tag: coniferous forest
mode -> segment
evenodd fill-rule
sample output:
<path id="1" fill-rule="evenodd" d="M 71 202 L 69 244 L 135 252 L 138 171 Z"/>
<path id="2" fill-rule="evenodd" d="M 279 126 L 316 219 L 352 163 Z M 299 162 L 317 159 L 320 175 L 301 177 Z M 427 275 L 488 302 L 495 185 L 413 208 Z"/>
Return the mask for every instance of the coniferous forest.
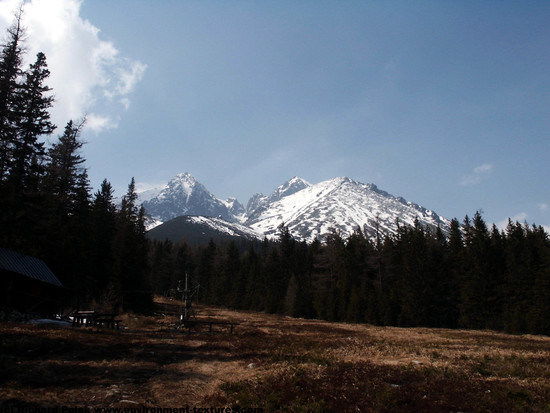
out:
<path id="1" fill-rule="evenodd" d="M 156 294 L 174 289 L 187 272 L 195 285 L 200 285 L 197 295 L 199 302 L 234 308 L 285 314 L 296 317 L 317 318 L 333 321 L 364 322 L 378 325 L 489 329 L 518 333 L 550 334 L 550 242 L 543 228 L 510 222 L 506 230 L 489 229 L 480 214 L 476 213 L 472 219 L 466 217 L 461 225 L 457 219 L 452 221 L 451 232 L 447 238 L 441 231 L 430 232 L 418 225 L 413 227 L 401 226 L 397 234 L 371 241 L 358 230 L 346 240 L 334 233 L 324 242 L 305 243 L 294 240 L 285 226 L 281 227 L 278 241 L 244 245 L 231 241 L 217 246 L 212 240 L 208 245 L 192 247 L 186 243 L 155 242 L 150 246 L 151 284 Z"/>
<path id="2" fill-rule="evenodd" d="M 30 67 L 24 67 L 21 21 L 17 18 L 0 50 L 0 246 L 43 259 L 62 282 L 90 305 L 105 305 L 127 311 L 147 312 L 152 310 L 152 295 L 173 292 L 186 273 L 198 288 L 196 298 L 201 303 L 301 317 L 382 325 L 491 329 L 520 333 L 550 334 L 550 242 L 543 228 L 510 221 L 505 231 L 487 227 L 480 213 L 453 222 L 448 236 L 439 230 L 432 232 L 420 226 L 401 226 L 396 234 L 382 234 L 374 240 L 368 239 L 359 231 L 345 239 L 335 232 L 322 242 L 296 242 L 283 224 L 277 241 L 249 242 L 217 242 L 196 246 L 185 242 L 147 241 L 145 234 L 145 211 L 138 204 L 133 178 L 120 203 L 116 202 L 111 184 L 105 179 L 99 190 L 93 192 L 88 178 L 81 137 L 84 120 L 69 120 L 61 130 L 51 123 L 49 111 L 55 103 L 47 83 L 49 74 L 45 54 L 39 53 Z"/>

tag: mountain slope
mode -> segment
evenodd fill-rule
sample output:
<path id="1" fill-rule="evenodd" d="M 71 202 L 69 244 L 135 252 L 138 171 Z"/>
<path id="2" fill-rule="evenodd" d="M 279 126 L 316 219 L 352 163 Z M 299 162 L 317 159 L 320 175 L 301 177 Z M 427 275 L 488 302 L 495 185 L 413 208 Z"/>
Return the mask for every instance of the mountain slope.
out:
<path id="1" fill-rule="evenodd" d="M 220 218 L 216 218 L 201 216 L 193 216 L 188 215 L 175 218 L 164 223 L 148 231 L 147 236 L 148 238 L 162 241 L 167 239 L 176 242 L 183 240 L 191 244 L 206 244 L 212 239 L 216 241 L 232 239 L 236 239 L 257 240 L 262 238 L 262 235 L 241 224 L 228 222 Z"/>
<path id="2" fill-rule="evenodd" d="M 253 229 L 268 236 L 275 236 L 279 225 L 284 222 L 294 237 L 301 240 L 312 241 L 317 237 L 321 238 L 333 230 L 340 231 L 343 237 L 349 236 L 355 229 L 360 228 L 368 237 L 375 238 L 377 231 L 381 234 L 395 233 L 398 227 L 397 220 L 400 224 L 413 225 L 416 218 L 424 226 L 432 228 L 439 226 L 446 232 L 450 223 L 432 211 L 379 190 L 375 185 L 358 183 L 346 177 L 342 177 L 312 185 L 269 204 L 263 206 L 258 213 L 252 213 L 245 223 Z"/>
<path id="3" fill-rule="evenodd" d="M 261 194 L 255 194 L 248 202 L 246 210 L 246 220 L 249 221 L 253 220 L 262 214 L 262 212 L 272 204 L 287 196 L 291 195 L 311 186 L 310 183 L 298 177 L 293 177 L 293 178 L 279 186 L 268 196 L 265 196 Z"/>

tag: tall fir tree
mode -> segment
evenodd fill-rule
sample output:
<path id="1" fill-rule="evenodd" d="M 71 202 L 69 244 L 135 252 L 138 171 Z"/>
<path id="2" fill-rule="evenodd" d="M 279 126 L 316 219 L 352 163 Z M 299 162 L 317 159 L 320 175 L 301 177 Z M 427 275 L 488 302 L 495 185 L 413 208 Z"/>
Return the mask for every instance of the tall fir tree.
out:
<path id="1" fill-rule="evenodd" d="M 45 83 L 49 75 L 45 55 L 39 52 L 35 61 L 25 73 L 21 69 L 23 52 L 22 43 L 23 33 L 20 10 L 13 26 L 8 29 L 8 40 L 3 46 L 0 57 L 0 224 L 3 230 L 0 239 L 1 245 L 33 253 L 31 245 L 36 241 L 29 242 L 25 238 L 30 236 L 30 230 L 40 218 L 42 199 L 38 191 L 40 179 L 42 176 L 45 151 L 42 137 L 51 134 L 56 127 L 50 122 L 50 110 L 54 97 L 48 94 L 51 90 Z"/>
<path id="2" fill-rule="evenodd" d="M 80 152 L 84 143 L 79 139 L 85 121 L 76 123 L 69 121 L 58 141 L 49 148 L 46 171 L 41 188 L 46 198 L 46 202 L 43 206 L 45 215 L 41 222 L 41 232 L 46 238 L 55 233 L 55 242 L 49 242 L 45 239 L 40 243 L 46 250 L 45 255 L 53 267 L 60 275 L 68 286 L 80 290 L 84 294 L 90 286 L 89 274 L 87 274 L 87 263 L 84 259 L 87 255 L 87 250 L 89 222 L 88 212 L 89 206 L 89 185 L 87 171 L 84 165 L 85 159 Z"/>
<path id="3" fill-rule="evenodd" d="M 139 312 L 147 312 L 152 311 L 153 303 L 153 296 L 151 287 L 148 283 L 148 265 L 147 258 L 148 244 L 145 234 L 145 213 L 143 207 L 138 206 L 134 178 L 132 178 L 126 194 L 123 198 L 117 222 L 117 230 L 114 240 L 114 279 L 116 288 L 119 293 L 119 304 L 122 309 Z"/>
<path id="4" fill-rule="evenodd" d="M 21 85 L 16 107 L 19 118 L 17 124 L 17 138 L 15 142 L 13 153 L 13 165 L 11 169 L 9 178 L 14 188 L 18 188 L 18 192 L 25 191 L 36 191 L 38 182 L 36 178 L 42 175 L 43 171 L 39 169 L 43 164 L 43 159 L 46 152 L 44 148 L 45 144 L 40 137 L 52 134 L 56 127 L 50 120 L 49 110 L 53 104 L 54 96 L 47 93 L 52 90 L 45 83 L 50 74 L 46 61 L 46 56 L 42 53 L 38 53 L 35 63 L 31 64 L 29 70 L 24 74 L 25 82 Z"/>
<path id="5" fill-rule="evenodd" d="M 94 280 L 91 289 L 91 293 L 94 299 L 104 307 L 112 306 L 113 302 L 109 301 L 115 298 L 105 292 L 113 293 L 113 285 L 110 284 L 113 277 L 113 242 L 116 231 L 117 213 L 116 206 L 114 202 L 114 191 L 110 182 L 104 179 L 99 190 L 95 193 L 91 204 L 90 219 L 91 223 L 90 240 L 90 260 L 93 264 Z"/>
<path id="6" fill-rule="evenodd" d="M 16 110 L 16 106 L 19 98 L 20 87 L 18 80 L 22 73 L 22 62 L 23 52 L 22 41 L 23 37 L 22 18 L 21 10 L 16 14 L 14 24 L 7 31 L 7 40 L 2 46 L 0 54 L 0 184 L 6 179 L 11 164 L 13 160 L 13 153 L 17 136 L 17 129 L 18 115 Z"/>

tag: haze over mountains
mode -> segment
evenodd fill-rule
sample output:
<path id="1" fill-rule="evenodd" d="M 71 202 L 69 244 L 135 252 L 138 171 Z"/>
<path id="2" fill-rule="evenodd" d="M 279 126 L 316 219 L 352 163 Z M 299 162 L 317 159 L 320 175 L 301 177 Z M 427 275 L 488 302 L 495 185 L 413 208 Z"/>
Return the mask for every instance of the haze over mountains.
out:
<path id="1" fill-rule="evenodd" d="M 246 210 L 237 199 L 219 200 L 189 173 L 182 173 L 175 177 L 163 187 L 148 193 L 143 205 L 152 220 L 150 235 L 171 233 L 168 238 L 175 240 L 185 237 L 192 225 L 197 225 L 233 236 L 259 239 L 277 237 L 279 226 L 284 223 L 296 239 L 310 242 L 317 238 L 322 239 L 328 234 L 336 230 L 345 238 L 359 228 L 366 235 L 374 240 L 375 236 L 395 233 L 400 225 L 413 225 L 416 219 L 424 227 L 434 229 L 439 226 L 444 232 L 448 231 L 450 222 L 433 211 L 381 190 L 374 184 L 363 184 L 346 177 L 340 177 L 314 184 L 297 177 L 292 178 L 275 189 L 270 195 L 254 194 L 247 203 Z M 178 218 L 183 216 L 200 216 L 200 219 Z"/>

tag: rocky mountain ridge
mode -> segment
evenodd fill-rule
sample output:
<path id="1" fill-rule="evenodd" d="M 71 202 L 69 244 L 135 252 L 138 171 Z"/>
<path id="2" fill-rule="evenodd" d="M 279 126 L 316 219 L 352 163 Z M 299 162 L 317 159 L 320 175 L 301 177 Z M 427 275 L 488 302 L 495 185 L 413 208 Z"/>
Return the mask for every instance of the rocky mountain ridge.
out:
<path id="1" fill-rule="evenodd" d="M 317 184 L 312 184 L 298 177 L 293 178 L 276 188 L 270 195 L 256 194 L 251 197 L 246 208 L 236 199 L 220 200 L 211 193 L 189 173 L 176 175 L 169 183 L 159 190 L 158 195 L 143 203 L 146 210 L 156 224 L 162 224 L 181 216 L 191 215 L 223 219 L 230 227 L 232 222 L 242 233 L 243 225 L 251 230 L 248 235 L 256 233 L 258 238 L 273 238 L 277 236 L 279 226 L 284 223 L 296 239 L 310 242 L 317 238 L 322 239 L 333 231 L 337 231 L 344 237 L 350 236 L 358 227 L 371 239 L 396 232 L 399 225 L 413 225 L 415 221 L 424 227 L 434 229 L 439 227 L 446 233 L 450 224 L 448 220 L 440 216 L 433 211 L 379 189 L 376 185 L 357 182 L 347 177 L 334 178 Z"/>

